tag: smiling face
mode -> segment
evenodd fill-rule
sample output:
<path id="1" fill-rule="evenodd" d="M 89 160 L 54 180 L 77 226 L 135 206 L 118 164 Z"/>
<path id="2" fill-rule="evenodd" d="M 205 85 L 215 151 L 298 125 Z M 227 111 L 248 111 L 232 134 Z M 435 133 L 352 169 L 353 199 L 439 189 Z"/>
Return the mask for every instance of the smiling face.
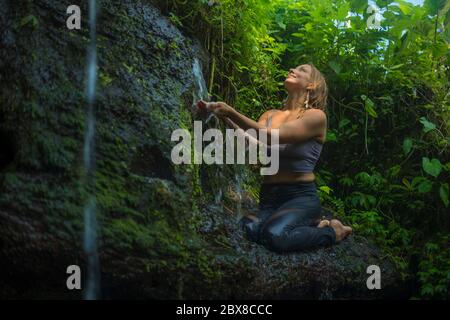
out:
<path id="1" fill-rule="evenodd" d="M 311 66 L 307 64 L 302 64 L 304 65 L 300 65 L 294 69 L 290 69 L 287 77 L 284 82 L 285 88 L 289 91 L 296 91 L 300 90 L 301 91 L 305 90 L 310 83 L 311 76 L 312 70 Z"/>
<path id="2" fill-rule="evenodd" d="M 291 68 L 284 82 L 284 85 L 287 90 L 289 95 L 296 95 L 297 93 L 306 94 L 306 89 L 308 93 L 308 107 L 325 110 L 328 93 L 328 88 L 326 80 L 320 71 L 311 63 L 299 65 L 294 69 Z"/>

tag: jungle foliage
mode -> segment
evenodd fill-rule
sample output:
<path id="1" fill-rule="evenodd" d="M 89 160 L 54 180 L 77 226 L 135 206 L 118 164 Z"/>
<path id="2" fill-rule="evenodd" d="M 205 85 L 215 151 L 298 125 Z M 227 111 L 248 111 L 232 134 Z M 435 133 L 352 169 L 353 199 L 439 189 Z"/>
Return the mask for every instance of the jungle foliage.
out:
<path id="1" fill-rule="evenodd" d="M 412 281 L 415 292 L 413 298 L 450 298 L 449 185 L 449 114 L 450 0 L 425 0 L 421 7 L 405 1 L 378 0 L 372 3 L 380 9 L 376 14 L 369 9 L 369 3 L 364 0 L 227 0 L 217 1 L 195 0 L 155 1 L 172 21 L 186 32 L 199 38 L 211 56 L 208 79 L 209 92 L 255 119 L 265 110 L 280 107 L 285 94 L 283 81 L 288 69 L 307 62 L 313 62 L 326 76 L 330 91 L 327 108 L 328 120 L 327 144 L 316 171 L 320 195 L 324 207 L 353 226 L 357 233 L 364 235 L 376 243 L 395 260 L 404 277 Z M 376 27 L 376 18 L 381 18 L 380 25 Z"/>

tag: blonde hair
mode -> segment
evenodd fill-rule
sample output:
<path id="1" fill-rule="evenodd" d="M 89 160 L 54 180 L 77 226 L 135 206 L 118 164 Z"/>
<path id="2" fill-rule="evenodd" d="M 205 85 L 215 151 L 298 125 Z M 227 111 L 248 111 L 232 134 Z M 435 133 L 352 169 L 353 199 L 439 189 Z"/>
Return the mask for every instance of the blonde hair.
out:
<path id="1" fill-rule="evenodd" d="M 322 110 L 326 113 L 326 106 L 328 93 L 328 89 L 326 81 L 324 77 L 320 71 L 311 63 L 307 63 L 311 68 L 311 74 L 310 81 L 316 85 L 314 90 L 308 90 L 309 94 L 309 98 L 307 102 L 308 108 L 313 108 Z M 301 108 L 302 112 L 306 110 L 306 101 Z M 283 102 L 283 107 L 286 107 L 287 97 Z"/>

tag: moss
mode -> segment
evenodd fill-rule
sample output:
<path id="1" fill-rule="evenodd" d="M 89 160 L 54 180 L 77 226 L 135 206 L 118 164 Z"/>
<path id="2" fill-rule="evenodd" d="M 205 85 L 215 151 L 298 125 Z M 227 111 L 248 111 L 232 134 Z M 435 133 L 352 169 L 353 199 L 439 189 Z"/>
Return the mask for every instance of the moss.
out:
<path id="1" fill-rule="evenodd" d="M 107 88 L 111 83 L 114 79 L 109 75 L 106 73 L 100 72 L 99 76 L 100 84 L 103 88 Z"/>

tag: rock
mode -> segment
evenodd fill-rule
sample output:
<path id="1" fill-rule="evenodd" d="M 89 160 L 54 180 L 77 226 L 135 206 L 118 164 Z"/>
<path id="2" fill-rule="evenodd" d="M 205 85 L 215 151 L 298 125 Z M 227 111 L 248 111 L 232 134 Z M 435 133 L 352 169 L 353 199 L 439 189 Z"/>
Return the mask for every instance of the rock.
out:
<path id="1" fill-rule="evenodd" d="M 66 267 L 75 264 L 81 266 L 84 275 L 86 263 L 82 248 L 83 226 L 83 204 L 91 192 L 96 194 L 99 225 L 102 298 L 312 298 L 317 299 L 395 297 L 399 278 L 390 262 L 363 238 L 355 236 L 335 247 L 288 255 L 275 254 L 244 240 L 237 225 L 238 215 L 232 210 L 221 210 L 212 203 L 219 187 L 225 189 L 233 185 L 234 170 L 212 166 L 175 166 L 170 162 L 171 132 L 180 127 L 191 128 L 193 120 L 189 110 L 195 86 L 192 71 L 193 58 L 199 58 L 207 75 L 208 58 L 196 39 L 187 37 L 147 1 L 101 1 L 97 27 L 99 78 L 96 107 L 95 168 L 95 189 L 89 191 L 85 186 L 82 167 L 85 108 L 84 89 L 88 26 L 82 22 L 82 30 L 69 30 L 65 27 L 66 4 L 49 0 L 37 0 L 32 3 L 4 2 L 0 6 L 0 142 L 0 296 L 7 298 L 82 298 L 81 292 L 66 290 Z M 385 290 L 367 291 L 365 267 L 378 263 L 382 269 L 382 285 Z M 255 206 L 247 196 L 242 210 L 252 210 Z M 81 8 L 85 18 L 88 12 L 85 2 Z"/>
<path id="2" fill-rule="evenodd" d="M 225 210 L 223 212 L 212 206 L 203 211 L 203 218 L 209 228 L 201 230 L 208 242 L 215 241 L 225 243 L 221 245 L 229 249 L 228 256 L 224 259 L 230 259 L 230 255 L 236 258 L 246 258 L 245 265 L 241 270 L 227 270 L 224 274 L 230 274 L 230 282 L 239 283 L 240 289 L 230 293 L 232 298 L 241 299 L 251 298 L 262 299 L 362 299 L 385 298 L 407 298 L 407 293 L 392 262 L 387 258 L 382 256 L 378 249 L 364 238 L 356 235 L 352 235 L 337 245 L 331 247 L 309 250 L 304 252 L 279 254 L 271 252 L 259 245 L 245 240 L 243 233 L 237 225 L 238 217 L 234 216 L 231 211 Z M 377 265 L 381 268 L 383 290 L 368 290 L 366 284 L 369 275 L 365 272 L 369 265 Z M 219 291 L 222 284 L 225 288 L 227 283 L 218 283 L 215 290 Z M 244 214 L 255 212 L 256 208 L 244 210 Z M 236 278 L 232 280 L 233 272 Z"/>

